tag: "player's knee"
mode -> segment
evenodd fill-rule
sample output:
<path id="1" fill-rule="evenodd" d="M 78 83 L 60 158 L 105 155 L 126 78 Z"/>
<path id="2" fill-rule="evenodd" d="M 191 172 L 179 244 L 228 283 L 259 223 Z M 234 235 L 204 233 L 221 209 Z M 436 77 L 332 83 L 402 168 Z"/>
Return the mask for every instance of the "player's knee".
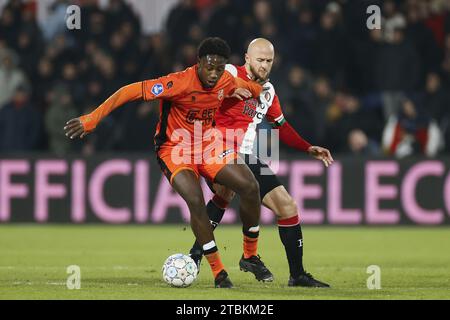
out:
<path id="1" fill-rule="evenodd" d="M 285 202 L 284 207 L 285 205 L 285 210 L 284 210 L 288 216 L 288 217 L 292 217 L 293 216 L 298 215 L 298 208 L 297 204 L 292 197 L 289 197 Z"/>
<path id="2" fill-rule="evenodd" d="M 229 191 L 229 192 L 219 194 L 215 194 L 219 197 L 224 201 L 228 203 L 230 203 L 233 199 L 235 195 L 236 194 L 232 191 Z"/>
<path id="3" fill-rule="evenodd" d="M 297 204 L 293 199 L 293 198 L 289 196 L 280 203 L 277 210 L 276 215 L 280 218 L 284 219 L 293 217 L 294 216 L 298 215 L 298 208 Z"/>
<path id="4" fill-rule="evenodd" d="M 220 187 L 222 188 L 217 188 L 215 194 L 216 195 L 225 201 L 229 203 L 232 201 L 235 195 L 235 192 L 225 187 Z"/>
<path id="5" fill-rule="evenodd" d="M 259 185 L 255 178 L 250 180 L 246 181 L 246 183 L 242 186 L 243 188 L 241 193 L 240 196 L 244 196 L 251 197 L 259 196 Z"/>

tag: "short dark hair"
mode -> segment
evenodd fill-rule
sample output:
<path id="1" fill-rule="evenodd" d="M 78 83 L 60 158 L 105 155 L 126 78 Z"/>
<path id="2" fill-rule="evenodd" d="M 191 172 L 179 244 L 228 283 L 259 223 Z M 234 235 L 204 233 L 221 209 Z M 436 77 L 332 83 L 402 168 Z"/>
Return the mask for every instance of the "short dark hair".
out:
<path id="1" fill-rule="evenodd" d="M 227 42 L 222 39 L 218 37 L 211 37 L 204 39 L 201 43 L 198 48 L 198 58 L 201 58 L 207 55 L 217 55 L 223 57 L 228 60 L 230 56 L 231 52 L 231 50 Z"/>

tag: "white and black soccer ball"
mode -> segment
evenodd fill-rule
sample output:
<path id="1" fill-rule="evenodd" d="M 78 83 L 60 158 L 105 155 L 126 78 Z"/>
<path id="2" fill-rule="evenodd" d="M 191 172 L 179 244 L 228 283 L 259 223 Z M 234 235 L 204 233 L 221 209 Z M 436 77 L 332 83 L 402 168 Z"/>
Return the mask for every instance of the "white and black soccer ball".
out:
<path id="1" fill-rule="evenodd" d="M 164 263 L 162 269 L 162 275 L 165 282 L 172 286 L 177 287 L 187 287 L 191 285 L 195 280 L 197 276 L 197 266 L 193 259 L 186 255 L 180 253 L 169 256 Z"/>

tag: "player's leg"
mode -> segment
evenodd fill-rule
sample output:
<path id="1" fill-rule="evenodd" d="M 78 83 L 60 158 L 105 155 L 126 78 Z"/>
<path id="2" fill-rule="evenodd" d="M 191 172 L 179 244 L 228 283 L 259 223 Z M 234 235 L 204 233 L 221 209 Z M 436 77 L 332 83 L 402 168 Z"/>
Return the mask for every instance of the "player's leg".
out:
<path id="1" fill-rule="evenodd" d="M 203 245 L 214 240 L 213 232 L 206 214 L 206 210 L 202 190 L 198 178 L 195 173 L 189 170 L 182 170 L 173 178 L 172 183 L 173 188 L 175 189 L 186 202 L 191 214 L 191 227 L 198 242 Z"/>
<path id="2" fill-rule="evenodd" d="M 191 226 L 193 233 L 205 252 L 208 261 L 214 274 L 216 287 L 232 287 L 232 283 L 229 279 L 227 274 L 223 267 L 214 239 L 214 236 L 206 212 L 203 194 L 199 181 L 199 177 L 198 166 L 191 163 L 175 164 L 172 160 L 172 151 L 169 147 L 165 149 L 160 149 L 157 155 L 157 159 L 162 171 L 166 176 L 172 186 L 186 202 L 190 211 L 191 221 Z"/>
<path id="3" fill-rule="evenodd" d="M 278 222 L 279 236 L 284 246 L 289 266 L 290 274 L 290 278 L 288 284 L 291 286 L 323 287 L 329 287 L 329 285 L 315 279 L 308 273 L 304 270 L 303 263 L 303 239 L 297 204 L 296 204 L 283 185 L 279 185 L 264 195 L 262 203 L 276 214 Z M 262 175 L 257 177 L 261 184 L 266 185 L 271 183 L 263 181 L 271 178 L 267 176 Z"/>
<path id="4" fill-rule="evenodd" d="M 211 187 L 214 193 L 212 199 L 208 202 L 207 209 L 208 215 L 212 224 L 214 228 L 220 223 L 223 217 L 225 211 L 231 201 L 232 201 L 236 194 L 234 191 L 225 186 L 221 185 L 217 183 L 213 183 Z"/>
<path id="5" fill-rule="evenodd" d="M 206 207 L 208 216 L 211 224 L 214 230 L 220 223 L 223 217 L 225 211 L 229 204 L 235 196 L 235 192 L 226 187 L 219 184 L 213 184 L 209 184 L 210 188 L 214 193 L 213 198 L 209 200 Z M 196 240 L 190 251 L 190 256 L 196 263 L 199 268 L 203 254 L 202 246 Z"/>
<path id="6" fill-rule="evenodd" d="M 260 186 L 260 194 L 263 204 L 274 212 L 277 217 L 280 238 L 284 246 L 290 270 L 290 285 L 317 286 L 328 286 L 315 280 L 310 274 L 306 273 L 303 267 L 303 240 L 297 205 L 279 180 L 266 163 L 262 162 L 259 158 L 250 155 L 245 158 L 249 168 L 254 175 Z"/>
<path id="7" fill-rule="evenodd" d="M 214 177 L 216 182 L 232 190 L 240 196 L 240 215 L 243 226 L 243 255 L 239 263 L 241 270 L 252 272 L 259 281 L 273 281 L 273 276 L 261 260 L 257 252 L 257 246 L 259 234 L 260 204 L 259 186 L 253 174 L 245 164 L 228 164 L 221 168 Z"/>
<path id="8" fill-rule="evenodd" d="M 198 242 L 202 247 L 204 254 L 208 261 L 214 275 L 216 287 L 231 287 L 232 285 L 229 279 L 222 263 L 220 257 L 215 241 L 213 233 L 207 214 L 202 190 L 197 176 L 192 170 L 181 170 L 173 177 L 171 182 L 173 187 L 186 202 L 190 211 L 191 223 L 192 230 Z"/>
<path id="9" fill-rule="evenodd" d="M 296 203 L 288 193 L 283 185 L 279 185 L 263 196 L 263 205 L 273 211 L 276 215 L 280 238 L 285 248 L 286 254 L 288 260 L 290 273 L 291 277 L 298 277 L 304 270 L 302 258 L 303 256 L 303 242 L 302 233 L 299 221 L 298 209 Z M 265 176 L 261 176 L 261 180 L 264 180 Z"/>

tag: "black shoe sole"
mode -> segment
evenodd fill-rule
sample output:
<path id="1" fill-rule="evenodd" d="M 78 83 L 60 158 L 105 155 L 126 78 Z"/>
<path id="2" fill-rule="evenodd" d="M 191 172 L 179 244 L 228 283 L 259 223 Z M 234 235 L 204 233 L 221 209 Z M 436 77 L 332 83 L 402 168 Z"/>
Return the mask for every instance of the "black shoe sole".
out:
<path id="1" fill-rule="evenodd" d="M 233 284 L 230 279 L 227 272 L 224 270 L 222 270 L 216 277 L 214 283 L 215 288 L 233 288 Z"/>
<path id="2" fill-rule="evenodd" d="M 233 287 L 233 285 L 229 286 L 225 286 L 215 285 L 215 288 L 232 289 Z"/>
<path id="3" fill-rule="evenodd" d="M 221 284 L 215 284 L 215 288 L 223 288 L 230 289 L 234 287 L 230 280 L 228 280 L 225 284 L 225 286 L 221 286 Z"/>
<path id="4" fill-rule="evenodd" d="M 296 284 L 288 283 L 288 287 L 295 287 L 312 288 L 330 288 L 330 286 L 328 285 L 312 285 L 306 284 L 308 285 L 302 284 Z"/>
<path id="5" fill-rule="evenodd" d="M 312 285 L 314 286 L 306 285 L 290 285 L 288 284 L 289 287 L 295 287 L 310 288 L 318 288 L 322 289 L 323 287 L 323 289 L 332 288 L 329 286 L 318 286 Z"/>
<path id="6" fill-rule="evenodd" d="M 258 278 L 252 270 L 252 268 L 250 267 L 242 266 L 240 263 L 240 270 L 244 272 L 249 272 L 256 276 L 255 277 L 257 281 L 266 282 L 273 282 L 274 279 L 272 275 L 266 278 L 260 279 L 258 279 Z"/>

